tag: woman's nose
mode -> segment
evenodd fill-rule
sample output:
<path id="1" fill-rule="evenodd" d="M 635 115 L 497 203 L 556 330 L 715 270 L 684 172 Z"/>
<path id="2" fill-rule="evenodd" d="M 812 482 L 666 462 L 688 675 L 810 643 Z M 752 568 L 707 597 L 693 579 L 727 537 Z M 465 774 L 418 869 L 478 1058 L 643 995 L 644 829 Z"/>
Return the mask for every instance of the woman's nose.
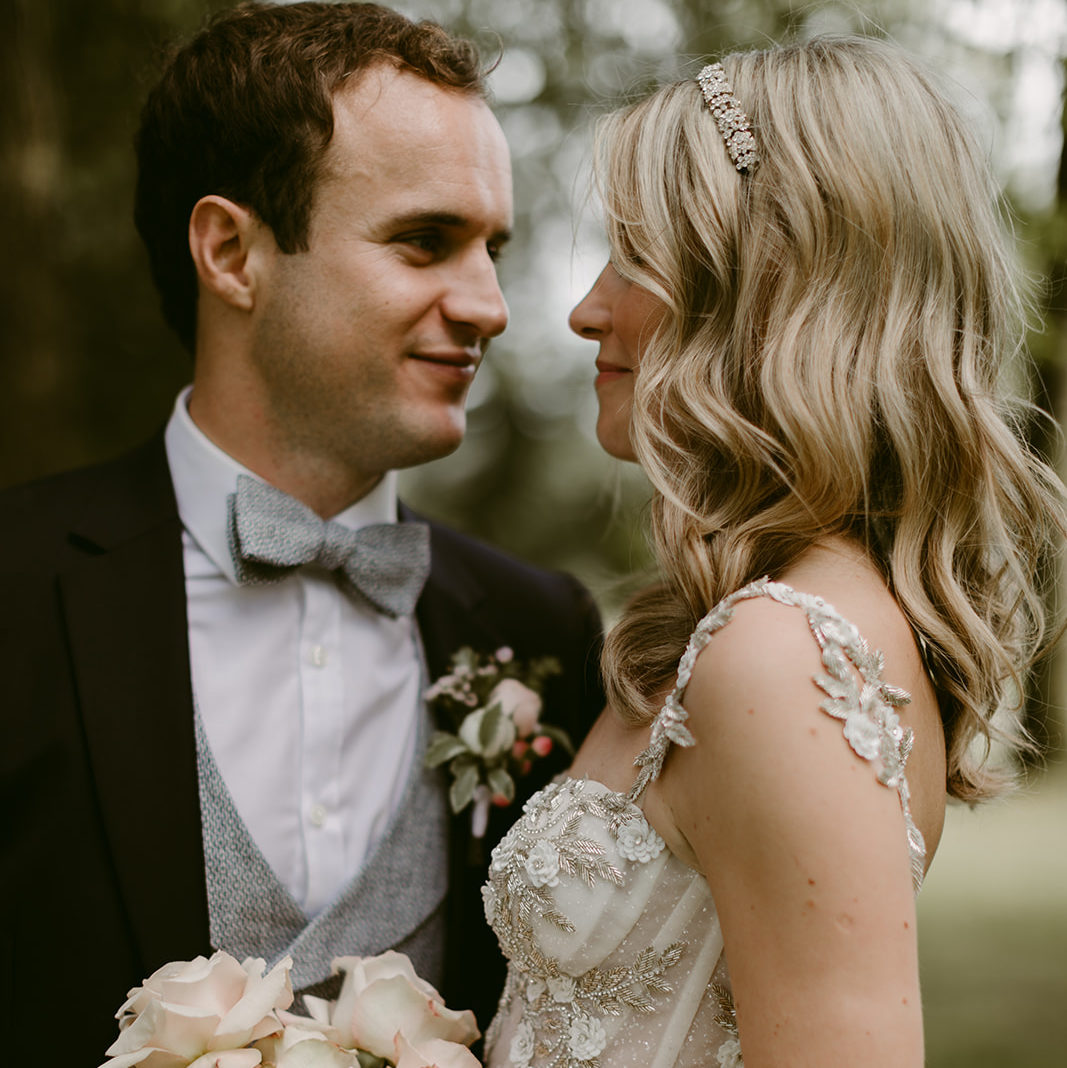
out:
<path id="1" fill-rule="evenodd" d="M 588 339 L 598 339 L 610 331 L 611 322 L 610 307 L 604 293 L 606 275 L 611 269 L 609 264 L 602 271 L 589 291 L 571 312 L 568 321 L 571 330 L 579 336 Z"/>

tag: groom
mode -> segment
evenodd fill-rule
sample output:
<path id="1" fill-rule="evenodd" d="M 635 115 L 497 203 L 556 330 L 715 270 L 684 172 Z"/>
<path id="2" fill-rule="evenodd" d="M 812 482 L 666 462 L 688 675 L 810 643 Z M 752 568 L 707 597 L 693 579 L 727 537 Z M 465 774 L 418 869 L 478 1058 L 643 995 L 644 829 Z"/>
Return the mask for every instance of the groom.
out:
<path id="1" fill-rule="evenodd" d="M 484 854 L 522 805 L 494 812 L 484 842 L 471 841 L 469 810 L 453 818 L 446 808 L 447 774 L 422 768 L 429 718 L 421 693 L 463 645 L 485 653 L 508 645 L 518 658 L 556 655 L 564 670 L 547 688 L 545 716 L 579 740 L 600 707 L 594 655 L 600 623 L 588 594 L 570 578 L 535 571 L 434 523 L 428 529 L 396 501 L 394 471 L 450 453 L 463 438 L 465 395 L 489 342 L 507 323 L 494 262 L 512 224 L 509 156 L 469 45 L 374 4 L 245 4 L 221 15 L 172 58 L 145 107 L 138 139 L 137 219 L 168 322 L 194 354 L 192 387 L 180 396 L 164 434 L 122 459 L 5 493 L 0 500 L 4 739 L 0 749 L 4 970 L 0 998 L 12 1023 L 4 1046 L 10 1063 L 98 1064 L 116 1031 L 112 1015 L 130 987 L 164 963 L 223 948 L 239 956 L 294 957 L 294 986 L 329 993 L 329 958 L 401 948 L 456 1007 L 475 1007 L 484 1027 L 502 978 L 501 961 L 480 912 Z M 313 555 L 328 518 L 326 554 Z"/>

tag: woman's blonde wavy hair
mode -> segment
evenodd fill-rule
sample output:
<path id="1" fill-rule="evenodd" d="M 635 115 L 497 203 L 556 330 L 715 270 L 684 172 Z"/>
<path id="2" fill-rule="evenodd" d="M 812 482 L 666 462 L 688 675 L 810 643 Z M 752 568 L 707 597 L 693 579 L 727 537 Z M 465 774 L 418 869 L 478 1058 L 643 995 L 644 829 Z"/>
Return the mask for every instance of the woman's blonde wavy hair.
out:
<path id="1" fill-rule="evenodd" d="M 818 38 L 805 44 L 726 56 L 722 63 L 754 131 L 762 161 L 751 175 L 736 172 L 695 80 L 674 84 L 600 121 L 596 166 L 615 270 L 659 296 L 670 311 L 646 340 L 636 382 L 630 438 L 655 490 L 650 531 L 664 580 L 632 601 L 608 637 L 603 661 L 611 704 L 632 722 L 651 720 L 694 623 L 722 597 L 764 574 L 779 575 L 817 540 L 840 534 L 864 545 L 911 623 L 938 695 L 948 743 L 948 792 L 971 802 L 993 795 L 1008 783 L 985 759 L 992 738 L 1025 747 L 1024 735 L 992 714 L 1020 705 L 1023 675 L 1046 632 L 1045 597 L 1064 520 L 1063 488 L 1055 473 L 1025 446 L 1022 430 L 1033 409 L 1008 399 L 1002 372 L 1023 347 L 1025 306 L 1012 245 L 986 161 L 960 117 L 925 72 L 895 46 L 869 38 Z"/>

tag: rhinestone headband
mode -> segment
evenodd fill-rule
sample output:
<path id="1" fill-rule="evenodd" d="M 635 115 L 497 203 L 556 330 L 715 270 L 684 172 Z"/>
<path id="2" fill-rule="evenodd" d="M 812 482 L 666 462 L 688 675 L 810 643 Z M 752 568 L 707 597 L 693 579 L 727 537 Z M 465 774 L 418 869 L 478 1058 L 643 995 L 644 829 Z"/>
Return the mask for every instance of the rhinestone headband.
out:
<path id="1" fill-rule="evenodd" d="M 720 62 L 704 66 L 696 78 L 709 109 L 723 138 L 730 158 L 739 172 L 750 174 L 759 163 L 756 141 L 748 118 L 735 96 Z"/>

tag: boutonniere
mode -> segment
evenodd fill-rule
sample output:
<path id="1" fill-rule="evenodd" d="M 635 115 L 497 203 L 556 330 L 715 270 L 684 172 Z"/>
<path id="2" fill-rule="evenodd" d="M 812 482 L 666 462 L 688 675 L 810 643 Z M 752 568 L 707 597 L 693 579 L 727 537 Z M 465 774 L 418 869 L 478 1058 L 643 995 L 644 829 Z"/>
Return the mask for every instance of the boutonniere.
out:
<path id="1" fill-rule="evenodd" d="M 523 664 L 515 659 L 512 650 L 504 646 L 488 657 L 465 646 L 452 657 L 449 672 L 434 682 L 425 695 L 439 722 L 453 729 L 437 731 L 431 739 L 424 762 L 431 768 L 447 763 L 452 780 L 448 798 L 454 814 L 472 804 L 472 834 L 479 839 L 485 834 L 490 804 L 505 806 L 514 800 L 516 779 L 528 775 L 537 761 L 549 755 L 557 745 L 573 756 L 573 746 L 565 731 L 541 722 L 543 686 L 547 678 L 560 673 L 559 661 L 549 656 Z"/>

